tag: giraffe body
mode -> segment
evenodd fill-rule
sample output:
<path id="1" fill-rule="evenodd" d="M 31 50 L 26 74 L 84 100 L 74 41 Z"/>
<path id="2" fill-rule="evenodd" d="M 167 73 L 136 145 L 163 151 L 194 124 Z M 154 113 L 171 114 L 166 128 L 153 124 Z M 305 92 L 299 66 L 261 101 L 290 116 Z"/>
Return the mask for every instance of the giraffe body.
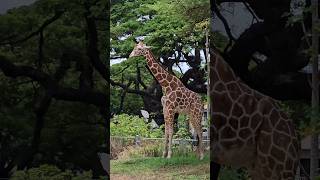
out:
<path id="1" fill-rule="evenodd" d="M 238 167 L 243 167 L 247 168 L 253 180 L 293 180 L 298 163 L 299 157 L 299 144 L 292 120 L 283 112 L 277 102 L 273 99 L 250 88 L 239 79 L 219 54 L 213 54 L 210 64 L 210 95 L 212 99 L 211 106 L 211 116 L 212 120 L 211 129 L 212 134 L 211 141 L 211 156 L 212 160 L 218 163 Z"/>
<path id="2" fill-rule="evenodd" d="M 186 88 L 183 84 L 178 78 L 167 71 L 158 63 L 152 54 L 151 50 L 141 42 L 136 45 L 129 57 L 139 56 L 143 56 L 146 58 L 148 67 L 154 76 L 161 86 L 164 94 L 161 101 L 163 107 L 163 111 L 165 123 L 165 144 L 164 148 L 163 157 L 171 158 L 172 154 L 172 143 L 173 129 L 174 117 L 175 113 L 180 113 L 185 114 L 189 116 L 189 122 L 194 129 L 197 135 L 198 139 L 197 154 L 201 160 L 203 158 L 202 139 L 202 128 L 201 123 L 203 112 L 203 108 L 200 96 L 196 93 Z"/>

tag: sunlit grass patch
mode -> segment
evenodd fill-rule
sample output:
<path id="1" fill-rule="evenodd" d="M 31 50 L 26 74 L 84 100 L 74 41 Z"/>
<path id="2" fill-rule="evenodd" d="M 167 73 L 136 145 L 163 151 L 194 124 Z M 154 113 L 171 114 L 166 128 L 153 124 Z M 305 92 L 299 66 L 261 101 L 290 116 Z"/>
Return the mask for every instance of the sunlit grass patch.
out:
<path id="1" fill-rule="evenodd" d="M 128 160 L 111 160 L 111 177 L 114 176 L 118 177 L 121 176 L 125 179 L 126 178 L 130 178 L 134 179 L 145 178 L 149 177 L 151 179 L 161 178 L 168 179 L 209 179 L 210 169 L 210 159 L 208 155 L 205 156 L 203 160 L 199 160 L 194 154 L 187 156 L 174 156 L 170 159 L 167 159 L 159 157 L 148 157 L 136 158 Z"/>

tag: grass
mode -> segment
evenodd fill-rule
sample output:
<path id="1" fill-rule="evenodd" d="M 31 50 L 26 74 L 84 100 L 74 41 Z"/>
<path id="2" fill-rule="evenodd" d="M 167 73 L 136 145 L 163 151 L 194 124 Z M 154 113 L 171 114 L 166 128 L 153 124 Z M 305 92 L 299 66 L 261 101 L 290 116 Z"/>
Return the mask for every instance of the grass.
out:
<path id="1" fill-rule="evenodd" d="M 195 155 L 189 155 L 187 156 L 174 156 L 170 159 L 166 159 L 159 157 L 145 157 L 135 158 L 127 160 L 111 160 L 111 179 L 123 180 L 130 179 L 143 179 L 167 179 L 178 180 L 183 179 L 196 180 L 209 179 L 210 169 L 210 160 L 207 154 L 202 161 L 198 160 Z"/>

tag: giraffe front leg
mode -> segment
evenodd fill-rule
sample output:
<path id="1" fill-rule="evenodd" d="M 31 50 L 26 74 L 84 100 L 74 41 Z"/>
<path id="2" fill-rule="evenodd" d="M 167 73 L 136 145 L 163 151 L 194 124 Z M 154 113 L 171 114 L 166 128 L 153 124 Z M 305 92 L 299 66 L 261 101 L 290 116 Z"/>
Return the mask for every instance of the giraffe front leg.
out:
<path id="1" fill-rule="evenodd" d="M 168 159 L 171 158 L 172 154 L 172 145 L 173 129 L 173 117 L 171 122 L 170 120 L 171 123 L 168 123 L 168 153 L 167 157 Z"/>
<path id="2" fill-rule="evenodd" d="M 165 136 L 164 147 L 163 156 L 161 157 L 166 158 L 168 154 L 168 135 L 167 131 L 168 131 L 167 125 L 165 122 Z"/>

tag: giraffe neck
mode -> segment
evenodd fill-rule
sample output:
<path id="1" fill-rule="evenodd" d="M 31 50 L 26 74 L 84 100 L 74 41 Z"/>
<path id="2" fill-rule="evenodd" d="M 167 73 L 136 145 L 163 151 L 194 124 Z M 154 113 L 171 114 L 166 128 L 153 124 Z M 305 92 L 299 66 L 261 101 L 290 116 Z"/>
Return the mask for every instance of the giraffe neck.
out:
<path id="1" fill-rule="evenodd" d="M 166 70 L 165 70 L 163 66 L 159 64 L 159 63 L 154 57 L 151 51 L 149 50 L 147 50 L 145 55 L 146 61 L 147 59 L 147 64 L 150 70 L 154 76 L 161 86 L 164 92 L 164 94 L 166 94 L 171 91 L 175 90 L 178 86 L 184 86 L 182 82 L 175 76 L 170 73 Z"/>
<path id="2" fill-rule="evenodd" d="M 215 52 L 212 57 L 211 60 L 211 70 L 209 70 L 214 72 L 211 72 L 214 79 L 212 83 L 211 84 L 213 85 L 220 82 L 226 83 L 233 82 L 238 82 L 240 78 L 236 76 L 234 72 L 230 66 L 225 62 L 221 55 L 220 55 Z"/>

